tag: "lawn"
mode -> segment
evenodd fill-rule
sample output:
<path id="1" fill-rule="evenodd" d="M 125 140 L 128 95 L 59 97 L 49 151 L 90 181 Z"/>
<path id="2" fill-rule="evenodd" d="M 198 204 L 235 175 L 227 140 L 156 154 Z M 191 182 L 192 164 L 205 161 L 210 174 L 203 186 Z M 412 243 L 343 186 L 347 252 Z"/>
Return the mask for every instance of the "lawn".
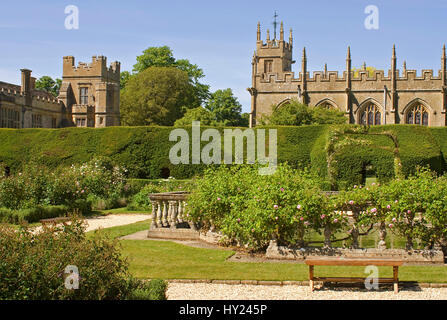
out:
<path id="1" fill-rule="evenodd" d="M 294 280 L 299 281 L 308 280 L 308 269 L 306 265 L 297 263 L 286 263 L 268 262 L 264 263 L 254 262 L 232 262 L 225 260 L 233 255 L 235 251 L 227 250 L 195 248 L 169 241 L 141 240 L 121 240 L 123 253 L 129 260 L 131 273 L 138 278 L 187 279 L 272 280 Z M 403 281 L 411 281 L 441 283 L 447 283 L 447 266 L 402 266 L 399 272 L 399 278 Z M 364 268 L 360 267 L 315 267 L 316 276 L 330 275 L 335 276 L 342 276 L 365 277 Z M 115 238 L 148 229 L 148 220 L 128 225 L 100 230 L 109 236 Z M 392 277 L 392 267 L 380 267 L 379 272 L 381 277 Z"/>

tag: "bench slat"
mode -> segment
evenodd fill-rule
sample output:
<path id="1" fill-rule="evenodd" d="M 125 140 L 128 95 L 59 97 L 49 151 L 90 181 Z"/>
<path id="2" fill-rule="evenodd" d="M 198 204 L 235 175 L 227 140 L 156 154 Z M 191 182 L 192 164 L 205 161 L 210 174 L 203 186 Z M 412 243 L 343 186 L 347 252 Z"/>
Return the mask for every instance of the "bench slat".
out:
<path id="1" fill-rule="evenodd" d="M 404 261 L 400 260 L 384 259 L 371 259 L 361 258 L 357 259 L 337 258 L 306 258 L 305 262 L 307 265 L 324 266 L 366 266 L 370 265 L 383 266 L 399 266 L 403 265 Z"/>
<path id="2" fill-rule="evenodd" d="M 314 277 L 313 279 L 314 281 L 333 282 L 363 282 L 368 278 L 360 277 Z M 378 283 L 393 283 L 395 279 L 391 278 L 378 278 Z"/>

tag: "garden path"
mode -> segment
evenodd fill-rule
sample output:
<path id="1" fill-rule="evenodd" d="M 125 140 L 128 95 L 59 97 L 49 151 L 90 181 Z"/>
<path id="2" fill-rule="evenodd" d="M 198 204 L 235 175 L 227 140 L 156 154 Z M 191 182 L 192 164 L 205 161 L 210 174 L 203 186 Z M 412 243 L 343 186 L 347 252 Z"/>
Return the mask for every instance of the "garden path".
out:
<path id="1" fill-rule="evenodd" d="M 104 216 L 95 216 L 86 218 L 87 226 L 86 232 L 94 230 L 101 228 L 107 228 L 124 225 L 135 223 L 141 221 L 147 220 L 151 217 L 146 214 L 112 214 Z M 36 232 L 40 231 L 42 227 L 40 226 L 33 231 Z"/>
<path id="2" fill-rule="evenodd" d="M 447 288 L 402 288 L 398 294 L 394 294 L 392 289 L 383 288 L 377 291 L 369 291 L 365 289 L 355 288 L 325 288 L 321 290 L 316 289 L 312 294 L 308 286 L 288 285 L 281 286 L 275 285 L 241 285 L 202 283 L 185 283 L 169 282 L 167 293 L 168 300 L 275 300 L 380 300 L 413 300 L 417 299 L 428 300 L 447 300 Z"/>

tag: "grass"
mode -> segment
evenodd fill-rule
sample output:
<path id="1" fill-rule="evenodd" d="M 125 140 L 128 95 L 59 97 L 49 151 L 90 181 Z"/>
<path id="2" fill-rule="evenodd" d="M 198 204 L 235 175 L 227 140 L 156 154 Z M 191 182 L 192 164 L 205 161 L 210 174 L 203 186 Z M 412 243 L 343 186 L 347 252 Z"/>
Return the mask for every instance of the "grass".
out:
<path id="1" fill-rule="evenodd" d="M 91 231 L 87 232 L 86 235 L 87 237 L 91 237 L 95 232 L 99 232 L 103 234 L 109 238 L 113 239 L 145 230 L 148 230 L 150 225 L 150 219 L 146 220 L 126 225 L 107 228 Z"/>
<path id="2" fill-rule="evenodd" d="M 122 240 L 123 252 L 128 258 L 130 263 L 130 273 L 139 278 L 188 279 L 250 280 L 274 280 L 281 281 L 292 280 L 299 281 L 308 280 L 308 265 L 295 263 L 251 262 L 233 262 L 225 260 L 233 255 L 233 251 L 214 249 L 195 248 L 168 241 L 158 241 Z M 399 271 L 399 278 L 403 281 L 433 282 L 438 283 L 447 282 L 447 266 L 402 266 Z M 315 270 L 317 277 L 326 275 L 337 276 L 365 277 L 369 275 L 364 273 L 364 267 L 332 267 L 316 266 Z M 392 267 L 379 267 L 379 276 L 384 277 L 392 277 Z"/>
<path id="3" fill-rule="evenodd" d="M 308 269 L 306 265 L 298 263 L 248 262 L 237 262 L 227 261 L 235 252 L 230 250 L 195 248 L 169 241 L 139 240 L 121 240 L 123 253 L 129 260 L 131 273 L 138 278 L 145 279 L 154 278 L 169 279 L 208 279 L 231 280 L 254 280 L 301 281 L 308 280 Z M 441 283 L 447 283 L 447 266 L 402 266 L 399 271 L 399 278 L 403 281 L 411 281 Z M 150 219 L 132 224 L 104 229 L 97 232 L 105 233 L 109 238 L 117 238 L 140 231 L 149 229 Z M 362 267 L 318 267 L 315 270 L 316 275 L 364 277 L 368 276 Z M 381 277 L 392 277 L 392 267 L 379 267 L 379 273 Z M 86 236 L 90 236 L 94 232 L 89 232 Z"/>
<path id="4" fill-rule="evenodd" d="M 135 210 L 135 211 L 127 209 L 127 207 L 123 207 L 121 208 L 110 209 L 104 210 L 98 210 L 93 212 L 95 216 L 96 215 L 104 215 L 102 216 L 113 214 L 146 214 L 150 215 L 151 211 Z"/>

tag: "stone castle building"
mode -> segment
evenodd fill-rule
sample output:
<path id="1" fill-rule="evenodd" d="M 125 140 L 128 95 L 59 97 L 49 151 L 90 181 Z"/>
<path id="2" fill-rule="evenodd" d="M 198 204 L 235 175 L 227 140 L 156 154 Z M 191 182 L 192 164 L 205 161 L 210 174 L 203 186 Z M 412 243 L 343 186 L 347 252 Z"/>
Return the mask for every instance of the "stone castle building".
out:
<path id="1" fill-rule="evenodd" d="M 68 56 L 63 58 L 63 65 L 62 84 L 57 99 L 51 94 L 35 88 L 35 78 L 31 76 L 31 70 L 21 68 L 21 85 L 0 82 L 0 128 L 56 128 L 73 126 L 84 127 L 95 127 L 118 126 L 120 122 L 119 102 L 120 98 L 120 62 L 114 62 L 107 68 L 106 57 L 94 55 L 90 64 L 80 62 L 76 68 L 74 64 L 74 57 Z"/>
<path id="2" fill-rule="evenodd" d="M 254 126 L 263 115 L 268 115 L 278 108 L 294 99 L 311 106 L 323 106 L 329 108 L 334 108 L 346 113 L 350 123 L 370 125 L 403 123 L 433 126 L 443 126 L 447 125 L 446 104 L 447 74 L 446 69 L 446 51 L 444 45 L 441 61 L 441 69 L 436 76 L 432 70 L 422 70 L 422 74 L 418 76 L 415 70 L 407 70 L 404 61 L 403 70 L 397 70 L 397 60 L 395 47 L 393 46 L 391 62 L 391 68 L 386 76 L 384 70 L 375 70 L 372 76 L 367 72 L 365 64 L 355 77 L 351 65 L 351 54 L 348 46 L 346 61 L 346 69 L 341 76 L 335 71 L 327 71 L 326 65 L 323 71 L 314 72 L 312 77 L 307 69 L 307 59 L 304 47 L 301 62 L 301 71 L 296 78 L 292 68 L 293 60 L 292 55 L 293 41 L 291 29 L 288 43 L 284 39 L 284 29 L 282 21 L 279 39 L 271 39 L 268 30 L 266 42 L 261 40 L 260 24 L 258 22 L 256 49 L 252 61 L 252 84 L 248 90 L 251 96 L 250 126 Z"/>

